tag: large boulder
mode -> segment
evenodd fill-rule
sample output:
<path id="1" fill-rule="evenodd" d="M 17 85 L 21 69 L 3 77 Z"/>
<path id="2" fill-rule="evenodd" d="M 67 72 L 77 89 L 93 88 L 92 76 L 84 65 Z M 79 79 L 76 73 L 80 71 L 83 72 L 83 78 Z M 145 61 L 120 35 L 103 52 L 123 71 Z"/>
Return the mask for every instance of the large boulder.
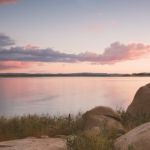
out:
<path id="1" fill-rule="evenodd" d="M 150 150 L 150 122 L 139 126 L 125 134 L 126 135 L 123 135 L 117 139 L 114 145 L 115 146 L 115 150 L 131 150 L 129 149 L 134 150 Z"/>
<path id="2" fill-rule="evenodd" d="M 85 135 L 90 136 L 96 136 L 103 133 L 103 132 L 107 132 L 107 134 L 114 134 L 114 133 L 119 135 L 123 133 L 124 133 L 124 129 L 120 121 L 120 118 L 118 114 L 110 108 L 108 107 L 100 106 L 88 111 L 84 114 L 83 113 L 84 127 L 84 131 Z"/>
<path id="3" fill-rule="evenodd" d="M 136 93 L 134 98 L 132 102 L 127 109 L 127 113 L 131 115 L 147 114 L 150 114 L 150 84 L 148 84 L 144 86 L 139 89 Z"/>

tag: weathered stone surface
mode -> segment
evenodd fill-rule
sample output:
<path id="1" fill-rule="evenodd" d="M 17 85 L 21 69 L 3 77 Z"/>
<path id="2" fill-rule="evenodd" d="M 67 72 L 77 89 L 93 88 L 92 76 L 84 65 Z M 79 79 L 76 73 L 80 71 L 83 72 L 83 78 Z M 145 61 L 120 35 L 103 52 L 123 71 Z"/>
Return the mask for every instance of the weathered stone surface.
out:
<path id="1" fill-rule="evenodd" d="M 99 106 L 97 107 L 96 107 L 88 111 L 84 114 L 82 115 L 85 117 L 91 116 L 92 114 L 92 116 L 95 115 L 102 115 L 114 118 L 118 120 L 120 120 L 120 116 L 111 108 L 103 106 Z"/>
<path id="2" fill-rule="evenodd" d="M 84 133 L 89 136 L 95 136 L 101 134 L 104 130 L 109 133 L 113 132 L 119 133 L 124 132 L 124 129 L 121 123 L 120 122 L 120 118 L 118 114 L 110 108 L 108 107 L 100 106 L 88 111 L 84 114 L 83 115 L 84 122 L 85 124 L 84 129 Z"/>
<path id="3" fill-rule="evenodd" d="M 66 141 L 66 140 L 58 138 L 27 138 L 25 139 L 14 140 L 10 141 L 0 142 L 0 150 L 67 150 Z"/>
<path id="4" fill-rule="evenodd" d="M 115 149 L 118 150 L 131 150 L 129 149 L 134 150 L 150 150 L 150 122 L 139 126 L 118 138 L 115 143 Z"/>
<path id="5" fill-rule="evenodd" d="M 131 114 L 132 115 L 146 114 L 150 114 L 150 84 L 148 84 L 144 86 L 139 89 L 136 93 L 134 98 L 132 102 L 127 109 L 127 113 Z"/>

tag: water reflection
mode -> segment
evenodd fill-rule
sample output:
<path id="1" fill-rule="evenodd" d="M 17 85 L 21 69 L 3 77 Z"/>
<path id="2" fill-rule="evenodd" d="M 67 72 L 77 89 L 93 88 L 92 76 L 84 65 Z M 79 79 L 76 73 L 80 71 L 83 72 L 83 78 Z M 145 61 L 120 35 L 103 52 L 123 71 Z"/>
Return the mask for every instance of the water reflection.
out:
<path id="1" fill-rule="evenodd" d="M 17 115 L 28 114 L 28 113 L 32 114 L 36 113 L 37 114 L 48 113 L 52 115 L 73 113 L 74 114 L 78 113 L 79 111 L 83 112 L 96 106 L 100 105 L 109 106 L 115 108 L 119 108 L 121 107 L 126 108 L 132 100 L 135 93 L 140 86 L 147 84 L 150 80 L 150 78 L 140 78 L 136 77 L 120 78 L 112 78 L 84 77 L 86 78 L 80 77 L 69 77 L 65 78 L 61 77 L 62 78 L 0 78 L 0 115 L 10 116 Z"/>

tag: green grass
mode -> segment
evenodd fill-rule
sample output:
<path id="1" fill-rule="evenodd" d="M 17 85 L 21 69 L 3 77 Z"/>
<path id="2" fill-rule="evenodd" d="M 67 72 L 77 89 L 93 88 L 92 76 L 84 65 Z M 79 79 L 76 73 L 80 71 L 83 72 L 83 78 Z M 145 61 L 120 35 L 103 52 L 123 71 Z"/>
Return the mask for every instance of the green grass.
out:
<path id="1" fill-rule="evenodd" d="M 121 110 L 116 111 L 120 114 L 121 120 L 121 122 L 123 126 L 124 126 L 127 131 L 129 131 L 138 126 L 147 122 L 150 122 L 150 114 L 138 113 L 140 114 L 132 115 L 128 114 L 123 110 L 119 109 Z"/>
<path id="2" fill-rule="evenodd" d="M 53 117 L 46 115 L 41 116 L 35 115 L 31 115 L 19 117 L 15 117 L 11 118 L 0 117 L 0 141 L 13 139 L 29 137 L 29 136 L 38 137 L 45 135 L 52 137 L 53 137 L 57 135 L 64 135 L 77 134 L 82 128 L 83 123 L 82 122 L 82 118 L 80 114 L 75 117 L 74 117 L 70 115 L 66 117 L 66 116 Z"/>

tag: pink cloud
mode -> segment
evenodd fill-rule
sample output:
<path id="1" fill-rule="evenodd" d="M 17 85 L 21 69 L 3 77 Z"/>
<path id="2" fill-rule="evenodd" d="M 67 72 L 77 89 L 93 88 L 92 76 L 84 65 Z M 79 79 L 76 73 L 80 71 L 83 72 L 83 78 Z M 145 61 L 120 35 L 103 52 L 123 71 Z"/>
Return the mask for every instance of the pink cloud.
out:
<path id="1" fill-rule="evenodd" d="M 32 65 L 32 63 L 31 62 L 27 62 L 15 61 L 1 61 L 0 64 L 0 70 L 14 69 L 25 68 L 33 66 Z"/>
<path id="2" fill-rule="evenodd" d="M 112 44 L 111 43 L 110 47 L 106 48 L 103 54 L 99 55 L 99 63 L 104 64 L 109 64 L 118 62 L 122 61 L 131 60 L 137 59 L 145 56 L 148 54 L 150 54 L 150 45 L 145 45 L 141 43 L 132 43 L 127 45 L 119 43 L 120 42 L 116 42 Z"/>
<path id="3" fill-rule="evenodd" d="M 5 4 L 14 3 L 18 1 L 16 0 L 0 0 L 0 4 Z"/>
<path id="4" fill-rule="evenodd" d="M 40 47 L 30 44 L 27 45 L 23 48 L 27 50 L 32 49 L 39 49 Z"/>

